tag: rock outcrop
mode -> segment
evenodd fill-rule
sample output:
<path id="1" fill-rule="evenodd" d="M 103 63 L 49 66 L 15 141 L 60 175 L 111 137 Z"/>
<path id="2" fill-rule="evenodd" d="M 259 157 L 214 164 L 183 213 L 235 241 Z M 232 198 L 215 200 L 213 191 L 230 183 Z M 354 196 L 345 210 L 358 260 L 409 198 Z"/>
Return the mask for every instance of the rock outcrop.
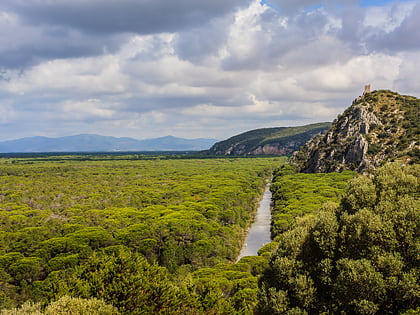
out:
<path id="1" fill-rule="evenodd" d="M 388 160 L 400 158 L 404 159 L 408 162 L 416 162 L 419 158 L 419 99 L 411 96 L 402 96 L 394 92 L 384 90 L 380 91 L 365 92 L 363 96 L 357 98 L 349 108 L 333 122 L 332 126 L 324 135 L 320 135 L 308 141 L 295 155 L 291 161 L 297 165 L 299 171 L 308 173 L 319 172 L 335 172 L 347 169 L 361 171 L 372 169 Z"/>

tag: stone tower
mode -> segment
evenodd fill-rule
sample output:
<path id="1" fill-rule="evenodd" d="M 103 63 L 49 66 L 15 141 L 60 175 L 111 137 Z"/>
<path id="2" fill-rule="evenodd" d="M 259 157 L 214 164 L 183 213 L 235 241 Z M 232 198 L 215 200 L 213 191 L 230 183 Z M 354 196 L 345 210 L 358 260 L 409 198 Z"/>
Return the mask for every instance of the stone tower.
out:
<path id="1" fill-rule="evenodd" d="M 371 85 L 369 84 L 364 86 L 364 90 L 363 95 L 371 92 Z"/>

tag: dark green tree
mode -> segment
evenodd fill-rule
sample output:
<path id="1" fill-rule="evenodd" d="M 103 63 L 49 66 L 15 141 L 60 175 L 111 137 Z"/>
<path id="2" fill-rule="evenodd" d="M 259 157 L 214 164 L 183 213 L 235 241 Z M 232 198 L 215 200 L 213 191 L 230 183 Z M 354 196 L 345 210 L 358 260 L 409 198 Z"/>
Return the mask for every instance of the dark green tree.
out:
<path id="1" fill-rule="evenodd" d="M 169 273 L 165 268 L 150 264 L 140 255 L 133 253 L 128 249 L 120 246 L 116 246 L 94 254 L 90 257 L 86 263 L 78 267 L 70 274 L 64 272 L 52 274 L 50 279 L 45 280 L 45 287 L 48 292 L 55 292 L 56 296 L 67 295 L 88 298 L 95 297 L 115 306 L 124 314 L 176 314 L 187 313 L 197 307 L 195 297 L 182 285 L 178 286 L 172 281 Z"/>
<path id="2" fill-rule="evenodd" d="M 278 239 L 280 245 L 272 258 L 260 282 L 259 313 L 264 314 L 338 314 L 395 314 L 419 307 L 420 299 L 419 273 L 420 215 L 420 165 L 403 166 L 393 163 L 378 169 L 372 178 L 360 176 L 350 180 L 346 192 L 338 206 L 331 204 L 325 204 L 318 215 L 297 221 L 294 228 L 281 234 Z"/>

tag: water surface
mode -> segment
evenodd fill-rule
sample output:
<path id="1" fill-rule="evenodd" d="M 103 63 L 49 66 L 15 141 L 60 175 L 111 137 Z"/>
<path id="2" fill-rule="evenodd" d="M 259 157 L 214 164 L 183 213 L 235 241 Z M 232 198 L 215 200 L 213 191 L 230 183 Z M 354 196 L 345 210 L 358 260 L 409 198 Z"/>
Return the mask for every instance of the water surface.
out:
<path id="1" fill-rule="evenodd" d="M 256 256 L 259 249 L 263 246 L 271 241 L 270 227 L 271 221 L 271 211 L 270 207 L 272 195 L 270 189 L 270 184 L 267 184 L 265 190 L 262 200 L 260 202 L 255 219 L 248 231 L 247 236 L 244 243 L 239 256 L 238 261 L 245 256 Z"/>

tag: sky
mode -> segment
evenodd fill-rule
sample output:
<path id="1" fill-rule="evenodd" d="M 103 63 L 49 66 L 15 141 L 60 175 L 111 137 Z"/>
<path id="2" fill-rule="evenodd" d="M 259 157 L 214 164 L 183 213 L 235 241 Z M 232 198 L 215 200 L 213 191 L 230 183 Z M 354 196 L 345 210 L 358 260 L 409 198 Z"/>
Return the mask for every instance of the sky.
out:
<path id="1" fill-rule="evenodd" d="M 186 138 L 205 138 L 224 139 L 242 132 L 259 128 L 302 125 L 333 120 L 361 94 L 365 84 L 371 84 L 373 89 L 390 89 L 399 93 L 420 97 L 419 67 L 420 63 L 420 0 L 395 1 L 379 0 L 262 0 L 2 0 L 0 4 L 0 141 L 35 136 L 56 137 L 86 133 L 143 139 L 169 135 Z"/>

